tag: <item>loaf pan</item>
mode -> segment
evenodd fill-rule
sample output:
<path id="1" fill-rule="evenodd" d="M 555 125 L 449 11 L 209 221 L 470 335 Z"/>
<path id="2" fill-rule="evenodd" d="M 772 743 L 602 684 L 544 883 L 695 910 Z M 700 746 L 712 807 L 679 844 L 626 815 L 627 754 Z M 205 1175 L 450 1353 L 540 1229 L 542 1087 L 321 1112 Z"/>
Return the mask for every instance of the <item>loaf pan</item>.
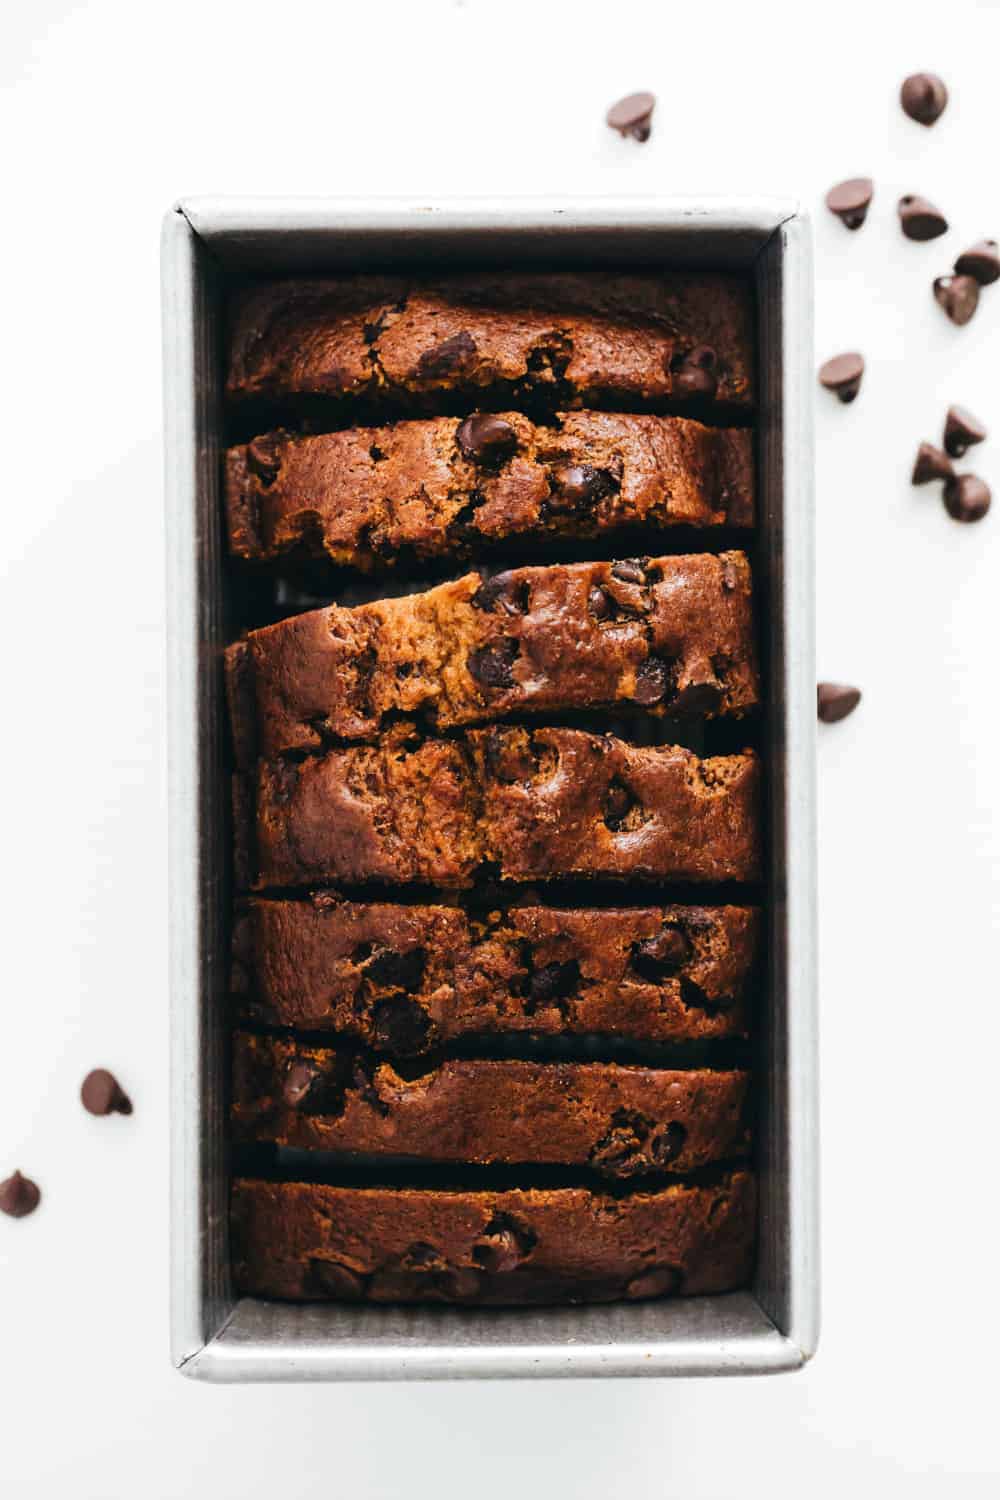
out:
<path id="1" fill-rule="evenodd" d="M 172 1090 L 172 1353 L 184 1374 L 208 1381 L 751 1374 L 794 1370 L 812 1355 L 818 1330 L 815 949 L 815 866 L 811 274 L 809 224 L 794 204 L 771 200 L 375 201 L 184 199 L 165 216 L 162 237 L 169 630 L 169 768 Z M 752 1290 L 722 1296 L 574 1308 L 500 1310 L 279 1304 L 235 1296 L 228 1269 L 226 1099 L 228 839 L 222 663 L 228 605 L 220 497 L 222 356 L 219 321 L 227 280 L 242 275 L 431 266 L 437 274 L 451 262 L 464 267 L 542 264 L 550 268 L 704 267 L 742 269 L 754 279 L 758 310 L 760 535 L 754 550 L 768 685 L 765 749 L 768 759 L 768 973 L 760 1015 L 758 1160 L 761 1189 L 758 1264 Z"/>

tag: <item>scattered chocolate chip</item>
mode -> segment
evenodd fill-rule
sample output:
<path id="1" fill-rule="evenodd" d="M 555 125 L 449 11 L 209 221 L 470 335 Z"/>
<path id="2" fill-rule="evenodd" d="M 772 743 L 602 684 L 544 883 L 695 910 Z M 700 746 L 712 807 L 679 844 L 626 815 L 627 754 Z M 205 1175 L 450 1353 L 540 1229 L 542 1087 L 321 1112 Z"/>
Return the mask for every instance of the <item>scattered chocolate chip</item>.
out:
<path id="1" fill-rule="evenodd" d="M 899 199 L 898 210 L 902 232 L 908 239 L 921 242 L 933 239 L 947 232 L 948 224 L 944 217 L 936 207 L 924 198 L 916 195 L 908 194 Z"/>
<path id="2" fill-rule="evenodd" d="M 639 142 L 646 142 L 651 134 L 651 120 L 656 100 L 652 93 L 643 91 L 632 94 L 617 101 L 607 112 L 606 119 L 608 126 L 617 131 L 625 138 L 632 138 Z"/>
<path id="3" fill-rule="evenodd" d="M 463 330 L 421 354 L 418 363 L 418 372 L 422 377 L 435 378 L 447 377 L 458 372 L 477 353 L 477 346 L 473 337 L 468 331 Z"/>
<path id="4" fill-rule="evenodd" d="M 488 613 L 500 612 L 512 616 L 526 613 L 529 606 L 529 593 L 527 581 L 517 578 L 509 571 L 484 580 L 471 599 L 472 606 Z"/>
<path id="5" fill-rule="evenodd" d="M 979 283 L 969 275 L 940 276 L 933 282 L 933 291 L 935 298 L 953 323 L 961 327 L 969 322 L 976 310 L 979 299 Z"/>
<path id="6" fill-rule="evenodd" d="M 938 76 L 926 72 L 909 75 L 903 82 L 900 92 L 900 103 L 907 116 L 916 122 L 926 126 L 932 126 L 942 114 L 948 102 L 948 94 L 946 86 Z"/>
<path id="7" fill-rule="evenodd" d="M 634 701 L 643 707 L 649 707 L 661 702 L 668 694 L 671 684 L 672 675 L 670 666 L 664 661 L 656 657 L 649 656 L 638 667 L 632 696 Z"/>
<path id="8" fill-rule="evenodd" d="M 682 1274 L 677 1268 L 667 1265 L 651 1267 L 632 1278 L 626 1285 L 624 1294 L 627 1299 L 634 1300 L 665 1296 L 676 1293 L 681 1288 Z"/>
<path id="9" fill-rule="evenodd" d="M 0 1212 L 15 1218 L 25 1217 L 34 1211 L 38 1206 L 41 1196 L 40 1190 L 34 1181 L 22 1175 L 19 1170 L 15 1170 L 12 1176 L 0 1183 Z"/>
<path id="10" fill-rule="evenodd" d="M 407 1056 L 425 1050 L 431 1027 L 429 1017 L 419 1004 L 403 996 L 396 996 L 380 1002 L 373 1010 L 372 1021 L 375 1044 L 379 1047 L 400 1056 Z"/>
<path id="11" fill-rule="evenodd" d="M 338 1262 L 311 1258 L 308 1265 L 306 1290 L 312 1295 L 332 1298 L 337 1300 L 355 1302 L 362 1300 L 364 1293 L 364 1283 L 362 1278 L 348 1267 Z"/>
<path id="12" fill-rule="evenodd" d="M 991 502 L 991 492 L 984 480 L 973 474 L 966 474 L 950 479 L 944 489 L 944 505 L 949 515 L 957 521 L 968 523 L 975 522 L 983 518 L 989 510 Z"/>
<path id="13" fill-rule="evenodd" d="M 595 505 L 618 489 L 617 481 L 609 471 L 585 464 L 564 466 L 556 470 L 552 478 L 549 504 L 555 508 L 575 509 Z"/>
<path id="14" fill-rule="evenodd" d="M 128 1115 L 132 1113 L 133 1106 L 128 1096 L 121 1088 L 114 1076 L 107 1069 L 96 1069 L 87 1074 L 81 1086 L 80 1097 L 86 1110 L 96 1116 L 104 1116 L 114 1113 Z"/>
<path id="15" fill-rule="evenodd" d="M 983 424 L 966 409 L 958 406 L 951 406 L 947 411 L 944 433 L 944 445 L 946 452 L 954 458 L 962 458 L 970 446 L 976 445 L 987 437 L 987 430 Z"/>
<path id="16" fill-rule="evenodd" d="M 972 276 L 980 286 L 988 285 L 1000 278 L 1000 247 L 995 240 L 987 239 L 977 243 L 959 256 L 954 265 L 954 269 L 957 273 Z"/>
<path id="17" fill-rule="evenodd" d="M 602 621 L 608 618 L 612 613 L 612 602 L 604 589 L 598 586 L 592 586 L 588 593 L 588 607 L 591 614 L 597 621 Z"/>
<path id="18" fill-rule="evenodd" d="M 575 959 L 565 962 L 553 962 L 536 969 L 531 973 L 529 981 L 529 993 L 531 1000 L 537 1003 L 551 1002 L 566 998 L 577 990 L 580 980 L 579 964 Z"/>
<path id="19" fill-rule="evenodd" d="M 856 230 L 864 224 L 873 195 L 873 181 L 867 178 L 847 179 L 835 185 L 826 195 L 826 206 L 851 230 Z"/>
<path id="20" fill-rule="evenodd" d="M 642 585 L 646 583 L 645 559 L 623 559 L 613 563 L 611 569 L 612 577 L 620 581 L 633 584 Z"/>
<path id="21" fill-rule="evenodd" d="M 403 951 L 386 948 L 377 953 L 365 966 L 365 977 L 372 983 L 381 987 L 398 988 L 409 991 L 417 989 L 421 983 L 425 969 L 426 955 L 424 947 L 416 947 Z"/>
<path id="22" fill-rule="evenodd" d="M 676 1159 L 683 1149 L 687 1138 L 686 1128 L 680 1122 L 670 1122 L 663 1131 L 653 1137 L 650 1143 L 650 1153 L 654 1161 L 660 1165 L 666 1165 Z"/>
<path id="23" fill-rule="evenodd" d="M 857 706 L 862 696 L 860 690 L 851 686 L 828 683 L 819 683 L 817 689 L 817 698 L 818 716 L 821 721 L 827 723 L 837 722 L 850 714 Z"/>
<path id="24" fill-rule="evenodd" d="M 299 1060 L 292 1062 L 286 1072 L 282 1084 L 282 1099 L 291 1108 L 297 1108 L 305 1102 L 321 1074 L 319 1067 L 311 1062 Z"/>
<path id="25" fill-rule="evenodd" d="M 246 445 L 246 459 L 249 470 L 265 485 L 272 485 L 277 478 L 280 468 L 280 453 L 283 437 L 280 432 L 258 436 Z"/>
<path id="26" fill-rule="evenodd" d="M 849 352 L 831 358 L 820 367 L 819 378 L 821 385 L 834 392 L 842 403 L 847 404 L 853 402 L 859 392 L 865 366 L 863 356 L 856 352 Z"/>
<path id="27" fill-rule="evenodd" d="M 467 658 L 467 667 L 470 674 L 481 686 L 490 689 L 506 689 L 514 686 L 513 666 L 519 651 L 519 642 L 511 637 L 472 651 Z"/>
<path id="28" fill-rule="evenodd" d="M 635 803 L 635 799 L 625 784 L 616 778 L 609 785 L 605 799 L 604 820 L 612 831 L 617 831 Z"/>
<path id="29" fill-rule="evenodd" d="M 935 480 L 947 480 L 954 474 L 953 466 L 946 453 L 931 444 L 923 442 L 918 449 L 911 477 L 911 484 L 922 485 Z"/>
<path id="30" fill-rule="evenodd" d="M 676 354 L 670 361 L 669 368 L 673 376 L 670 394 L 679 397 L 713 399 L 717 391 L 718 379 L 716 371 L 717 357 L 714 349 L 706 345 L 698 345 L 679 358 Z"/>
<path id="31" fill-rule="evenodd" d="M 487 414 L 474 414 L 463 421 L 457 429 L 456 438 L 459 447 L 465 456 L 474 462 L 489 464 L 498 464 L 509 458 L 517 448 L 517 434 L 512 425 L 498 416 Z"/>
<path id="32" fill-rule="evenodd" d="M 689 682 L 675 694 L 669 706 L 672 714 L 687 716 L 707 716 L 717 713 L 723 701 L 724 693 L 722 685 L 716 681 Z"/>
<path id="33" fill-rule="evenodd" d="M 642 978 L 652 983 L 659 983 L 677 973 L 691 957 L 692 950 L 690 942 L 682 928 L 675 925 L 664 925 L 660 932 L 653 937 L 639 941 L 632 946 L 631 967 Z"/>

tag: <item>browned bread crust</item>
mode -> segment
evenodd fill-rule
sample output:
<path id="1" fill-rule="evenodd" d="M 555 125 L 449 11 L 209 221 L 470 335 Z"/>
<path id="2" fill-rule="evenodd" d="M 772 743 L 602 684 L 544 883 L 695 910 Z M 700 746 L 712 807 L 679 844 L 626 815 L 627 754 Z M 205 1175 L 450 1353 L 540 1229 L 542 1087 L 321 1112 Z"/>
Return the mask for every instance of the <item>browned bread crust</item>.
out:
<path id="1" fill-rule="evenodd" d="M 748 406 L 752 398 L 752 294 L 746 280 L 726 274 L 652 272 L 626 275 L 613 273 L 545 274 L 500 273 L 452 275 L 445 282 L 411 277 L 359 276 L 263 283 L 238 297 L 233 307 L 227 389 L 230 396 L 316 394 L 331 396 L 417 396 L 445 391 L 496 392 L 513 400 L 541 391 L 560 405 L 607 404 L 609 400 L 684 398 L 684 382 L 676 380 L 685 356 L 699 345 L 714 350 L 718 401 Z"/>
<path id="2" fill-rule="evenodd" d="M 471 1035 L 605 1035 L 658 1042 L 703 1041 L 747 1036 L 749 988 L 757 944 L 759 913 L 755 908 L 682 906 L 618 909 L 560 909 L 526 906 L 473 918 L 460 908 L 343 901 L 322 892 L 306 900 L 251 900 L 238 910 L 234 934 L 233 990 L 243 1015 L 251 1020 L 307 1030 L 331 1029 L 392 1055 L 407 1056 Z"/>
<path id="3" fill-rule="evenodd" d="M 332 605 L 254 631 L 229 652 L 233 709 L 241 751 L 256 737 L 257 753 L 268 758 L 288 751 L 319 750 L 332 739 L 375 740 L 394 716 L 423 715 L 440 728 L 490 721 L 516 713 L 560 712 L 619 704 L 636 705 L 653 714 L 741 715 L 758 703 L 759 689 L 753 635 L 750 567 L 742 552 L 511 569 L 486 581 L 478 572 L 422 592 L 348 608 Z"/>
<path id="4" fill-rule="evenodd" d="M 236 1286 L 244 1294 L 285 1299 L 390 1302 L 450 1302 L 503 1305 L 606 1301 L 727 1292 L 747 1284 L 752 1271 L 756 1204 L 755 1181 L 749 1172 L 737 1169 L 710 1186 L 675 1184 L 615 1197 L 581 1187 L 493 1191 L 343 1187 L 236 1179 L 233 1189 L 231 1218 Z"/>
<path id="5" fill-rule="evenodd" d="M 234 1042 L 232 1116 L 235 1140 L 429 1163 L 581 1165 L 618 1178 L 656 1171 L 685 1172 L 746 1154 L 750 1138 L 745 1116 L 748 1075 L 742 1070 L 672 1069 L 611 1064 L 464 1059 L 445 1060 L 417 1078 L 403 1077 L 389 1061 L 367 1061 L 352 1047 L 320 1047 L 289 1039 L 238 1032 Z"/>
<path id="6" fill-rule="evenodd" d="M 469 730 L 462 741 L 427 740 L 408 751 L 402 736 L 297 762 L 261 762 L 254 781 L 255 812 L 240 873 L 257 889 L 335 882 L 428 882 L 455 889 L 468 886 L 483 861 L 495 862 L 504 878 L 520 881 L 575 875 L 686 881 L 751 881 L 759 875 L 759 764 L 754 752 L 704 759 L 681 747 L 637 747 L 614 738 L 557 728 Z"/>
<path id="7" fill-rule="evenodd" d="M 445 417 L 307 436 L 278 431 L 230 449 L 226 457 L 225 492 L 230 548 L 235 555 L 253 560 L 271 560 L 293 550 L 367 570 L 411 552 L 422 558 L 468 556 L 474 547 L 518 536 L 596 537 L 627 526 L 751 527 L 754 519 L 752 436 L 748 430 L 713 428 L 685 419 L 597 412 L 560 413 L 555 426 L 542 426 L 515 412 L 501 414 L 511 433 L 511 444 L 496 459 L 470 456 L 457 439 L 462 419 Z"/>

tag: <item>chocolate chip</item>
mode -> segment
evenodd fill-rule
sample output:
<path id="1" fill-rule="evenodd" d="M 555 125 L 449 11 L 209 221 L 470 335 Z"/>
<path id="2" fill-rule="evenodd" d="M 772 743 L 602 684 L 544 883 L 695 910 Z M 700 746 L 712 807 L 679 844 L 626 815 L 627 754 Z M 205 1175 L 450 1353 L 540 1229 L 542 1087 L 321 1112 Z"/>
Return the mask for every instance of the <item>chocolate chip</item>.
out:
<path id="1" fill-rule="evenodd" d="M 851 686 L 829 683 L 819 683 L 817 687 L 817 698 L 818 716 L 821 721 L 827 723 L 837 722 L 850 714 L 857 706 L 862 696 L 860 690 Z"/>
<path id="2" fill-rule="evenodd" d="M 620 560 L 613 563 L 611 569 L 611 577 L 623 582 L 640 585 L 644 585 L 646 581 L 646 559 L 634 558 Z"/>
<path id="3" fill-rule="evenodd" d="M 687 1138 L 686 1128 L 680 1122 L 670 1122 L 662 1132 L 653 1137 L 650 1143 L 650 1153 L 654 1161 L 660 1165 L 667 1165 L 678 1157 L 683 1149 Z"/>
<path id="4" fill-rule="evenodd" d="M 637 801 L 625 784 L 616 778 L 611 781 L 606 794 L 604 810 L 604 821 L 612 831 L 617 831 Z"/>
<path id="5" fill-rule="evenodd" d="M 651 1267 L 632 1278 L 626 1285 L 624 1296 L 630 1300 L 637 1300 L 664 1296 L 678 1292 L 682 1281 L 682 1274 L 677 1268 L 667 1265 Z"/>
<path id="6" fill-rule="evenodd" d="M 575 959 L 565 962 L 552 962 L 532 971 L 529 981 L 529 993 L 531 1000 L 537 1003 L 549 1002 L 566 998 L 577 990 L 580 980 L 579 964 Z"/>
<path id="7" fill-rule="evenodd" d="M 863 357 L 858 352 L 849 352 L 831 358 L 820 367 L 819 379 L 824 388 L 834 391 L 842 403 L 847 404 L 853 401 L 858 394 L 865 366 Z"/>
<path id="8" fill-rule="evenodd" d="M 572 509 L 593 506 L 614 492 L 618 487 L 615 477 L 607 470 L 585 464 L 564 466 L 556 470 L 552 478 L 549 505 L 556 509 Z"/>
<path id="9" fill-rule="evenodd" d="M 952 406 L 947 411 L 944 435 L 944 445 L 946 452 L 954 458 L 961 458 L 970 447 L 984 440 L 987 436 L 987 428 L 967 410 L 958 406 Z"/>
<path id="10" fill-rule="evenodd" d="M 911 484 L 922 485 L 935 480 L 946 480 L 954 474 L 953 466 L 946 453 L 931 444 L 924 442 L 919 445 L 911 476 Z"/>
<path id="11" fill-rule="evenodd" d="M 944 489 L 944 505 L 949 515 L 957 521 L 968 523 L 975 522 L 983 518 L 989 510 L 991 502 L 991 492 L 985 482 L 975 474 L 965 474 L 949 480 Z"/>
<path id="12" fill-rule="evenodd" d="M 437 378 L 446 377 L 458 372 L 477 352 L 477 344 L 469 331 L 463 330 L 421 354 L 418 363 L 418 372 L 422 377 Z"/>
<path id="13" fill-rule="evenodd" d="M 642 978 L 652 983 L 659 983 L 677 973 L 690 959 L 692 952 L 690 941 L 681 927 L 674 925 L 664 925 L 659 933 L 650 938 L 639 941 L 632 946 L 631 967 Z"/>
<path id="14" fill-rule="evenodd" d="M 470 674 L 481 686 L 490 689 L 506 689 L 514 686 L 513 666 L 519 651 L 519 641 L 508 638 L 472 651 L 467 658 L 467 667 Z"/>
<path id="15" fill-rule="evenodd" d="M 248 469 L 266 486 L 273 484 L 277 478 L 280 468 L 280 455 L 283 444 L 283 433 L 274 433 L 257 436 L 246 446 L 246 458 Z"/>
<path id="16" fill-rule="evenodd" d="M 387 948 L 382 949 L 365 966 L 365 977 L 372 983 L 381 987 L 413 991 L 419 987 L 423 978 L 426 960 L 425 948 L 419 946 L 403 951 Z"/>
<path id="17" fill-rule="evenodd" d="M 22 1175 L 19 1170 L 15 1170 L 12 1176 L 0 1183 L 0 1212 L 15 1218 L 25 1217 L 34 1211 L 38 1206 L 41 1196 L 40 1190 L 34 1181 Z"/>
<path id="18" fill-rule="evenodd" d="M 459 447 L 466 457 L 481 464 L 498 464 L 509 458 L 517 448 L 517 435 L 513 426 L 502 418 L 488 414 L 474 414 L 463 421 L 457 429 L 456 438 Z"/>
<path id="19" fill-rule="evenodd" d="M 954 265 L 954 270 L 958 273 L 972 276 L 980 286 L 988 285 L 1000 278 L 1000 248 L 995 240 L 987 239 L 977 243 L 959 256 Z"/>
<path id="20" fill-rule="evenodd" d="M 483 581 L 470 601 L 473 607 L 488 613 L 500 612 L 512 616 L 526 613 L 529 606 L 529 592 L 527 582 L 510 572 L 503 572 Z"/>
<path id="21" fill-rule="evenodd" d="M 114 1076 L 107 1069 L 96 1069 L 87 1074 L 82 1084 L 80 1094 L 82 1103 L 87 1111 L 96 1116 L 106 1116 L 112 1113 L 131 1115 L 133 1107 L 131 1101 L 121 1088 Z"/>
<path id="22" fill-rule="evenodd" d="M 401 1056 L 411 1055 L 425 1050 L 431 1027 L 429 1017 L 419 1004 L 403 996 L 396 996 L 380 1002 L 373 1010 L 372 1021 L 375 1044 L 382 1049 Z"/>
<path id="23" fill-rule="evenodd" d="M 484 756 L 487 772 L 502 784 L 512 784 L 518 781 L 529 781 L 538 770 L 537 761 L 529 741 L 516 731 L 509 734 L 493 727 L 486 735 L 484 746 Z"/>
<path id="24" fill-rule="evenodd" d="M 305 1289 L 310 1295 L 354 1302 L 362 1300 L 364 1296 L 364 1281 L 357 1273 L 339 1262 L 310 1258 L 307 1273 Z"/>
<path id="25" fill-rule="evenodd" d="M 675 694 L 670 704 L 670 710 L 672 714 L 687 716 L 707 716 L 717 713 L 723 702 L 724 692 L 721 684 L 716 681 L 689 682 Z"/>
<path id="26" fill-rule="evenodd" d="M 646 142 L 651 134 L 651 120 L 655 104 L 655 96 L 649 92 L 637 92 L 619 100 L 607 111 L 606 120 L 607 125 L 617 131 L 625 138 L 632 138 L 639 142 Z"/>
<path id="27" fill-rule="evenodd" d="M 537 1235 L 508 1214 L 496 1213 L 485 1227 L 479 1241 L 472 1247 L 472 1257 L 487 1273 L 494 1274 L 509 1272 L 529 1256 L 537 1242 Z"/>
<path id="28" fill-rule="evenodd" d="M 867 178 L 847 179 L 835 185 L 826 195 L 826 206 L 851 230 L 856 230 L 864 224 L 873 195 L 873 181 Z"/>
<path id="29" fill-rule="evenodd" d="M 975 313 L 979 299 L 979 283 L 969 275 L 940 276 L 933 282 L 933 291 L 935 298 L 953 323 L 959 326 L 967 324 Z"/>
<path id="30" fill-rule="evenodd" d="M 633 701 L 644 707 L 652 706 L 662 701 L 670 691 L 672 675 L 670 666 L 659 658 L 650 656 L 639 665 L 632 695 Z"/>
<path id="31" fill-rule="evenodd" d="M 598 586 L 592 586 L 588 593 L 588 607 L 591 614 L 596 620 L 601 621 L 605 620 L 611 616 L 613 607 L 610 598 L 604 589 Z"/>
<path id="32" fill-rule="evenodd" d="M 908 239 L 921 242 L 933 239 L 947 232 L 948 224 L 944 217 L 937 208 L 926 199 L 916 195 L 909 194 L 899 198 L 898 211 L 902 232 Z"/>
<path id="33" fill-rule="evenodd" d="M 290 1108 L 298 1108 L 304 1103 L 321 1075 L 321 1070 L 316 1064 L 301 1060 L 293 1060 L 287 1069 L 282 1084 L 281 1094 L 284 1101 Z"/>
<path id="34" fill-rule="evenodd" d="M 907 116 L 916 122 L 926 126 L 933 125 L 944 111 L 948 101 L 948 94 L 945 84 L 938 76 L 927 73 L 919 73 L 908 76 L 903 82 L 900 92 L 900 103 Z"/>
<path id="35" fill-rule="evenodd" d="M 717 391 L 718 379 L 716 371 L 717 357 L 713 348 L 700 344 L 681 356 L 673 356 L 668 367 L 672 374 L 671 394 L 679 397 L 713 399 Z"/>

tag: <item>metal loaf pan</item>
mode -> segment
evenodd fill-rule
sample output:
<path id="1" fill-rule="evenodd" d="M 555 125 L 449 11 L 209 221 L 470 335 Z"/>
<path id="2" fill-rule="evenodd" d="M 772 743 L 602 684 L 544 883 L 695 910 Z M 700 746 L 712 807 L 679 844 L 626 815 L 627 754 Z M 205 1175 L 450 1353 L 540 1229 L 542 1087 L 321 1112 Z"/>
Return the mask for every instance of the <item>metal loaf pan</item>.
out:
<path id="1" fill-rule="evenodd" d="M 815 1349 L 818 1318 L 816 1135 L 814 728 L 811 267 L 808 224 L 793 204 L 770 200 L 638 200 L 445 202 L 233 199 L 184 200 L 165 217 L 162 240 L 168 535 L 172 1054 L 173 1359 L 187 1375 L 218 1381 L 749 1374 L 797 1369 Z M 497 1311 L 427 1308 L 285 1305 L 235 1297 L 228 1270 L 226 1106 L 227 781 L 223 758 L 224 699 L 221 666 L 227 604 L 219 493 L 222 380 L 220 309 L 227 278 L 244 274 L 455 264 L 512 265 L 528 261 L 552 267 L 722 267 L 746 270 L 756 284 L 759 346 L 759 465 L 762 520 L 755 559 L 769 688 L 765 747 L 769 774 L 768 978 L 760 1020 L 758 1158 L 761 1186 L 758 1268 L 752 1290 L 718 1297 L 591 1307 Z"/>

